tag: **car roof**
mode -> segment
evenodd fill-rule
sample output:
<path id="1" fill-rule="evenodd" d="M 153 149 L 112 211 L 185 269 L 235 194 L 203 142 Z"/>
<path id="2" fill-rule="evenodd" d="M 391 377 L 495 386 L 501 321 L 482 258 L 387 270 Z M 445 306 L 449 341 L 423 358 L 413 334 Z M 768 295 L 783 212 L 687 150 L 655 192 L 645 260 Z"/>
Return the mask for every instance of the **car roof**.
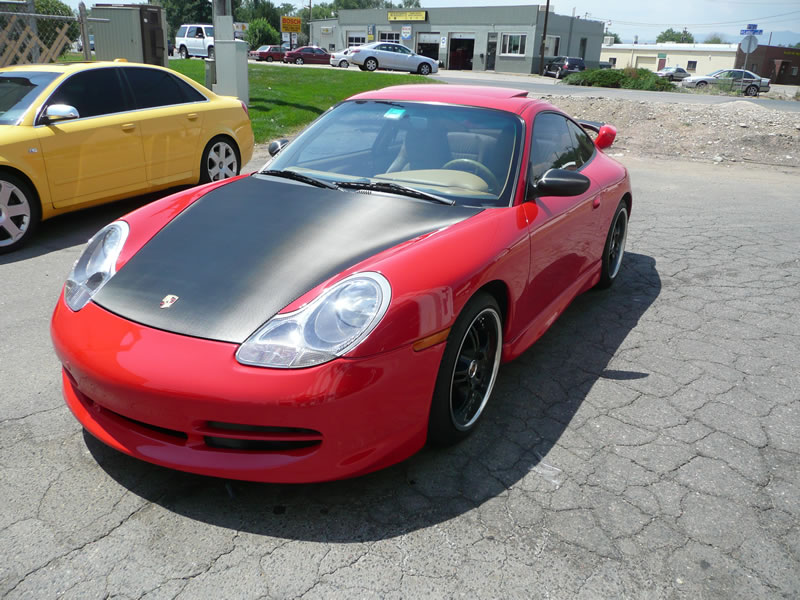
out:
<path id="1" fill-rule="evenodd" d="M 160 66 L 141 63 L 133 63 L 122 60 L 118 61 L 111 61 L 71 62 L 67 63 L 34 64 L 16 65 L 0 68 L 1 72 L 26 71 L 51 72 L 60 73 L 72 73 L 87 70 L 112 66 L 117 67 L 126 67 L 131 66 L 155 69 L 168 70 Z"/>
<path id="2" fill-rule="evenodd" d="M 538 105 L 542 108 L 554 108 L 539 99 L 529 98 L 526 90 L 497 87 L 435 84 L 410 84 L 389 87 L 365 92 L 353 96 L 348 100 L 402 100 L 424 102 L 433 102 L 498 109 L 520 114 L 528 107 L 534 104 Z"/>

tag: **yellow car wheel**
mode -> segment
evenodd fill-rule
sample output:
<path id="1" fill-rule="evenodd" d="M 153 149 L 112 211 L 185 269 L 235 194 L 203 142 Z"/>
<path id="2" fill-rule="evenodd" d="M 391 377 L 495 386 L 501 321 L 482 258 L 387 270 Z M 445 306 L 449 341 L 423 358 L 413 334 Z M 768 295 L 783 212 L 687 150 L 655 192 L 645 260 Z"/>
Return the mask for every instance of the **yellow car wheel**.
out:
<path id="1" fill-rule="evenodd" d="M 217 136 L 208 143 L 203 153 L 201 164 L 200 182 L 204 183 L 226 179 L 238 175 L 241 168 L 241 163 L 239 151 L 235 142 L 227 136 Z"/>
<path id="2" fill-rule="evenodd" d="M 41 209 L 38 198 L 29 185 L 20 178 L 11 173 L 0 171 L 0 254 L 15 251 L 26 243 L 33 235 L 41 219 Z"/>

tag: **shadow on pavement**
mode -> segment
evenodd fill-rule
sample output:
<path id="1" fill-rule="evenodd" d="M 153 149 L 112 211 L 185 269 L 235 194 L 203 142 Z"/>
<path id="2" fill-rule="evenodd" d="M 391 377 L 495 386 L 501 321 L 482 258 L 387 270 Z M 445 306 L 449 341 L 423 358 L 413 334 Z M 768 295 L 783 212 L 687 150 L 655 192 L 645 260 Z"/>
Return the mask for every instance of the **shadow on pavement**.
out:
<path id="1" fill-rule="evenodd" d="M 141 497 L 185 517 L 221 527 L 285 539 L 336 542 L 372 541 L 398 536 L 460 516 L 505 491 L 532 471 L 551 485 L 559 484 L 560 470 L 547 464 L 547 455 L 570 424 L 593 385 L 601 378 L 620 380 L 648 377 L 646 373 L 606 370 L 610 360 L 659 294 L 662 286 L 653 257 L 628 253 L 616 285 L 608 291 L 585 293 L 576 300 L 546 334 L 520 358 L 502 367 L 494 395 L 481 425 L 470 438 L 450 449 L 426 449 L 399 465 L 360 478 L 321 484 L 295 485 L 262 484 L 223 480 L 176 472 L 145 463 L 112 450 L 85 433 L 86 444 L 100 466 L 115 480 Z"/>

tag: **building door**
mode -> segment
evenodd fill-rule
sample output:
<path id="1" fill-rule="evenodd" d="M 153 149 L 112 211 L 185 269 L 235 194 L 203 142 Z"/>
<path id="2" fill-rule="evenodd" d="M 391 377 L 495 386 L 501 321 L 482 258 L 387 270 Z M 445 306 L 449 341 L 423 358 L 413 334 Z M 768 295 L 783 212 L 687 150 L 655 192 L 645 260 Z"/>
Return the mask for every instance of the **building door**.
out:
<path id="1" fill-rule="evenodd" d="M 485 70 L 495 70 L 496 51 L 497 41 L 497 33 L 488 33 L 487 46 L 486 63 Z"/>
<path id="2" fill-rule="evenodd" d="M 475 40 L 474 33 L 454 33 L 450 35 L 450 42 L 449 61 L 448 68 L 452 70 L 472 70 Z"/>
<path id="3" fill-rule="evenodd" d="M 660 58 L 659 57 L 658 62 L 657 70 L 660 71 L 666 66 L 666 59 L 664 58 Z"/>
<path id="4" fill-rule="evenodd" d="M 419 54 L 437 61 L 439 61 L 440 34 L 437 32 L 431 32 L 427 33 L 418 33 L 417 38 L 417 47 L 416 52 Z"/>

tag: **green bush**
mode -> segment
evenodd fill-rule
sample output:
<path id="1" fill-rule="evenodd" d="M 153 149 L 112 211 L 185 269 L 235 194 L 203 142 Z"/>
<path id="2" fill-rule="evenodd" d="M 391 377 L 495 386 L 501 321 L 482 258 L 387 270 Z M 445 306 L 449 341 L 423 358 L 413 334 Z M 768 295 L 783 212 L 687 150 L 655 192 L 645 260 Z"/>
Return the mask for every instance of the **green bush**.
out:
<path id="1" fill-rule="evenodd" d="M 564 79 L 565 84 L 614 88 L 620 88 L 659 91 L 667 91 L 675 89 L 674 85 L 665 79 L 659 77 L 653 72 L 646 69 L 637 69 L 628 67 L 624 69 L 592 69 L 570 75 Z"/>
<path id="2" fill-rule="evenodd" d="M 245 39 L 251 49 L 255 49 L 263 45 L 280 44 L 280 34 L 266 19 L 260 18 L 251 21 L 245 35 Z"/>

